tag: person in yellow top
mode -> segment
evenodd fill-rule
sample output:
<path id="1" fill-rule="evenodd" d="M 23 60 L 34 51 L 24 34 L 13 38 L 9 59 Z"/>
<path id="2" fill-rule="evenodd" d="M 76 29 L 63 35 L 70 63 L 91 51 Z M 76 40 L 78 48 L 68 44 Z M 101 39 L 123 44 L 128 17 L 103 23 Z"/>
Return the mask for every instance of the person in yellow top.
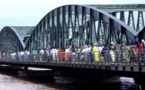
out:
<path id="1" fill-rule="evenodd" d="M 96 62 L 99 62 L 99 50 L 97 46 L 97 43 L 95 43 L 93 48 L 94 58 Z"/>

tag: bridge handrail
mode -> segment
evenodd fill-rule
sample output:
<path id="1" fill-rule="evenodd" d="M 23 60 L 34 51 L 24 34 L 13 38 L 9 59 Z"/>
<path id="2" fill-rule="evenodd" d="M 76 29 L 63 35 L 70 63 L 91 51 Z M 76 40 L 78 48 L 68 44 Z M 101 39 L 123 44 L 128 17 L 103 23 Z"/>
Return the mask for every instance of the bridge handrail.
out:
<path id="1" fill-rule="evenodd" d="M 25 53 L 22 55 L 19 54 L 21 53 L 18 53 L 14 55 L 10 53 L 4 53 L 0 55 L 0 60 L 3 61 L 27 62 L 41 62 L 58 63 L 80 63 L 78 64 L 84 63 L 88 64 L 93 63 L 101 65 L 103 64 L 106 65 L 112 65 L 110 64 L 117 65 L 128 65 L 132 66 L 133 64 L 138 65 L 144 65 L 145 61 L 145 50 L 143 49 L 132 49 L 128 50 L 125 49 L 121 50 L 107 50 L 103 53 L 99 51 L 92 52 L 94 51 L 88 52 L 74 52 L 76 53 L 67 52 L 69 53 L 61 52 L 50 54 L 48 55 L 47 53 L 41 54 L 42 53 L 36 54 L 32 54 L 34 53 L 29 54 Z M 144 51 L 144 54 L 141 53 Z"/>

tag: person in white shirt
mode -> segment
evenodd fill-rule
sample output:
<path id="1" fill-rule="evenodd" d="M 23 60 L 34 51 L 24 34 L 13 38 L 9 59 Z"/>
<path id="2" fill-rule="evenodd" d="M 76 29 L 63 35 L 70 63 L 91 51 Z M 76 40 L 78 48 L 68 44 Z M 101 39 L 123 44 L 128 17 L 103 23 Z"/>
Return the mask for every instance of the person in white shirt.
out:
<path id="1" fill-rule="evenodd" d="M 40 51 L 41 55 L 43 55 L 44 54 L 44 50 L 42 48 Z"/>
<path id="2" fill-rule="evenodd" d="M 144 48 L 145 46 L 145 42 L 143 38 L 142 41 L 143 45 L 144 43 Z"/>
<path id="3" fill-rule="evenodd" d="M 99 52 L 99 54 L 101 54 L 103 47 L 103 45 L 101 43 L 98 48 Z"/>
<path id="4" fill-rule="evenodd" d="M 17 59 L 15 57 L 16 53 L 12 52 L 14 53 L 11 53 L 12 57 L 12 61 L 13 60 Z"/>
<path id="5" fill-rule="evenodd" d="M 88 60 L 88 49 L 87 45 L 84 45 L 84 47 L 82 51 L 82 52 L 84 55 L 84 61 L 87 62 Z"/>
<path id="6" fill-rule="evenodd" d="M 45 53 L 44 49 L 42 49 L 40 50 L 41 56 L 40 61 L 43 61 L 44 59 L 44 51 Z"/>
<path id="7" fill-rule="evenodd" d="M 111 51 L 110 49 L 111 61 L 114 62 L 115 62 L 115 53 L 114 49 L 115 51 L 115 46 L 114 42 L 111 42 Z"/>
<path id="8" fill-rule="evenodd" d="M 52 60 L 55 61 L 59 60 L 58 59 L 58 50 L 54 47 L 51 51 L 52 56 Z"/>
<path id="9" fill-rule="evenodd" d="M 27 49 L 25 52 L 24 50 L 24 61 L 28 60 L 29 56 L 28 55 Z"/>
<path id="10" fill-rule="evenodd" d="M 52 61 L 52 57 L 51 50 L 52 50 L 50 46 L 49 46 L 46 51 L 47 55 L 47 59 L 48 61 Z"/>
<path id="11" fill-rule="evenodd" d="M 20 54 L 21 59 L 19 60 L 23 59 L 21 60 L 24 60 L 24 51 L 21 51 Z"/>

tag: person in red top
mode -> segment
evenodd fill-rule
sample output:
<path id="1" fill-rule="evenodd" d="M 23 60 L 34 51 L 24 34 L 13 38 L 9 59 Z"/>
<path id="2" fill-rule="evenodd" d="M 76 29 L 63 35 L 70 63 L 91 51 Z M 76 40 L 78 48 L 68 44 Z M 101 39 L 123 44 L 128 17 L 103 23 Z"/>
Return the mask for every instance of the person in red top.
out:
<path id="1" fill-rule="evenodd" d="M 145 49 L 144 42 L 140 42 L 142 43 L 139 43 L 139 47 L 141 59 L 141 61 L 144 61 L 144 56 L 145 52 L 144 47 Z"/>
<path id="2" fill-rule="evenodd" d="M 61 47 L 58 52 L 59 60 L 60 61 L 64 60 L 63 59 L 63 51 L 62 47 Z"/>

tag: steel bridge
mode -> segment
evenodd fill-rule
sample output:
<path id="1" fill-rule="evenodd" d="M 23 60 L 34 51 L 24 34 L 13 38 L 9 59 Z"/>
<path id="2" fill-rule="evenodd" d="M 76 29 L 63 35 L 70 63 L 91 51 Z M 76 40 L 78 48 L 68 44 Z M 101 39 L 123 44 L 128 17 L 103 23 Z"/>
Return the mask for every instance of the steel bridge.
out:
<path id="1" fill-rule="evenodd" d="M 7 51 L 6 49 L 11 50 L 7 48 L 9 48 L 11 44 L 13 50 L 13 51 L 17 51 L 14 48 L 18 45 L 17 50 L 20 51 L 26 49 L 31 51 L 35 49 L 40 49 L 45 48 L 49 46 L 53 47 L 68 46 L 74 45 L 77 47 L 88 44 L 95 43 L 95 42 L 105 44 L 109 47 L 110 42 L 112 42 L 123 45 L 134 43 L 134 38 L 139 35 L 140 40 L 143 39 L 144 35 L 144 29 L 143 31 L 144 25 L 144 11 L 145 5 L 143 4 L 121 4 L 117 5 L 67 5 L 55 8 L 55 9 L 51 11 L 43 17 L 37 25 L 38 26 L 31 28 L 27 27 L 16 27 L 10 27 L 12 26 L 5 27 L 1 30 L 0 34 L 1 34 L 0 40 L 2 41 L 1 44 L 0 50 L 3 51 Z M 9 34 L 8 34 L 7 31 L 13 32 Z M 26 41 L 25 43 L 24 41 L 24 36 Z M 29 29 L 30 31 L 32 33 L 29 33 Z M 7 43 L 8 45 L 3 45 Z M 17 40 L 12 40 L 12 39 L 16 39 Z M 142 35 L 138 34 L 141 33 Z M 26 35 L 21 35 L 24 34 Z"/>
<path id="2" fill-rule="evenodd" d="M 11 26 L 7 26 L 2 29 L 0 33 L 0 52 L 16 52 L 25 50 L 29 50 L 31 52 L 34 50 L 50 47 L 56 47 L 56 48 L 74 45 L 77 47 L 81 47 L 82 45 L 95 44 L 93 43 L 106 44 L 108 48 L 109 50 L 110 48 L 110 42 L 114 42 L 116 44 L 121 44 L 121 48 L 122 47 L 126 45 L 130 45 L 135 43 L 135 37 L 139 37 L 139 40 L 144 39 L 145 39 L 145 26 L 144 22 L 145 12 L 145 5 L 143 4 L 121 4 L 117 5 L 66 5 L 58 7 L 46 14 L 35 27 L 28 27 L 16 26 L 18 27 Z M 16 60 L 12 61 L 6 60 L 2 60 L 1 59 L 0 64 L 13 65 L 17 65 L 26 67 L 42 67 L 58 69 L 59 68 L 74 68 L 88 70 L 88 69 L 99 70 L 120 71 L 127 72 L 144 73 L 145 71 L 145 67 L 143 63 L 138 62 L 134 64 L 132 62 L 128 64 L 129 63 L 123 62 L 115 62 L 115 65 L 110 62 L 102 63 L 100 62 L 96 64 L 97 63 L 83 63 L 79 62 L 75 63 L 61 62 L 46 62 L 45 60 L 41 62 L 33 61 L 21 61 L 21 62 Z"/>

